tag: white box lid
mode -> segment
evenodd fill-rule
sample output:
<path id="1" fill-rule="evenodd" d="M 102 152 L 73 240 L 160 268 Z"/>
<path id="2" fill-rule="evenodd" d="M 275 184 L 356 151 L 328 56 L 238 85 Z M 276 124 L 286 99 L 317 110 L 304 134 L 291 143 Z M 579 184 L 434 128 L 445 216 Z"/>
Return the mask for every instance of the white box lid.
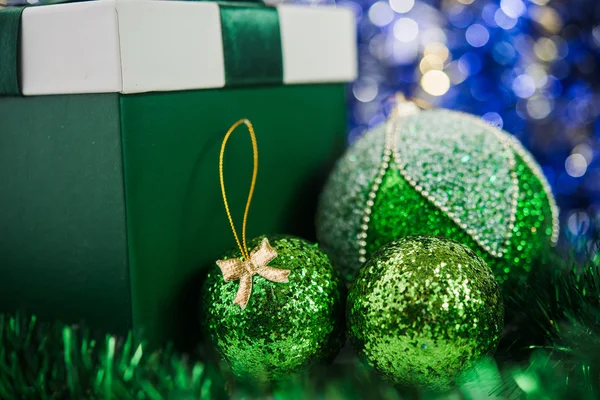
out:
<path id="1" fill-rule="evenodd" d="M 71 3 L 26 8 L 22 14 L 21 59 L 21 89 L 25 96 L 37 95 L 118 92 L 127 94 L 144 92 L 220 88 L 225 86 L 225 72 L 219 3 L 149 0 L 100 0 L 91 2 Z M 356 37 L 354 15 L 350 9 L 329 6 L 313 7 L 280 4 L 277 8 L 279 18 L 282 50 L 283 84 L 299 84 L 352 81 L 357 77 Z"/>

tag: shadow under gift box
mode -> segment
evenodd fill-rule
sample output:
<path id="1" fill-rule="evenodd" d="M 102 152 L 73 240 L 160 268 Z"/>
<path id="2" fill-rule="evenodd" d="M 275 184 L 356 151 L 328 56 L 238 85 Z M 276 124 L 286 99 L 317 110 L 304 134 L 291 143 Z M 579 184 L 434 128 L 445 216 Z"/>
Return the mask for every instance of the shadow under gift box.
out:
<path id="1" fill-rule="evenodd" d="M 224 212 L 218 179 L 218 154 L 225 131 L 239 118 L 250 118 L 257 132 L 259 151 L 259 175 L 249 221 L 249 236 L 281 232 L 313 237 L 313 210 L 322 177 L 343 148 L 345 127 L 345 83 L 356 76 L 355 28 L 351 11 L 327 7 L 311 8 L 287 5 L 271 8 L 261 6 L 187 2 L 110 0 L 26 8 L 20 17 L 0 12 L 0 36 L 13 38 L 0 44 L 0 86 L 4 91 L 0 106 L 0 313 L 25 310 L 48 320 L 59 319 L 66 323 L 85 321 L 90 327 L 121 334 L 132 328 L 137 338 L 158 344 L 167 340 L 184 341 L 197 324 L 198 280 L 202 270 L 235 244 Z M 251 145 L 247 133 L 237 131 L 226 150 L 225 180 L 235 220 L 240 220 L 249 188 L 252 165 Z"/>

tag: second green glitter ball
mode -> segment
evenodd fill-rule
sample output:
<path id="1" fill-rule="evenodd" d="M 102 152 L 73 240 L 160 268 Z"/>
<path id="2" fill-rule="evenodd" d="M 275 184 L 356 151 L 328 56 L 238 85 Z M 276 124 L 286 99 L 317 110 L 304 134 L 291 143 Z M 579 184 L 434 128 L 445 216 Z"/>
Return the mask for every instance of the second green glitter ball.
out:
<path id="1" fill-rule="evenodd" d="M 459 374 L 483 356 L 494 352 L 503 328 L 503 305 L 498 284 L 485 262 L 467 247 L 448 239 L 425 236 L 416 236 L 402 239 L 384 246 L 373 255 L 361 269 L 350 290 L 347 306 L 348 336 L 359 356 L 386 378 L 396 383 L 442 389 L 450 387 Z"/>

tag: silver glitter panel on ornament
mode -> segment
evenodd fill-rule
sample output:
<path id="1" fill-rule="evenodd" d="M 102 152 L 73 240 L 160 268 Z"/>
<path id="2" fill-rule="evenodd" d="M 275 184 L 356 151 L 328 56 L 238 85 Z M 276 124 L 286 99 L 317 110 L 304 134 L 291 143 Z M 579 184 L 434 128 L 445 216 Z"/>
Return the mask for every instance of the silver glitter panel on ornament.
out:
<path id="1" fill-rule="evenodd" d="M 431 110 L 403 119 L 396 133 L 396 154 L 401 172 L 413 187 L 451 217 L 460 226 L 465 227 L 468 233 L 481 245 L 493 253 L 501 253 L 510 237 L 510 233 L 513 225 L 518 185 L 514 178 L 514 156 L 510 147 L 496 129 L 473 117 L 466 118 L 465 114 L 441 110 Z"/>
<path id="2" fill-rule="evenodd" d="M 370 131 L 351 146 L 337 163 L 322 193 L 320 204 L 317 215 L 317 237 L 332 260 L 334 267 L 345 265 L 351 270 L 357 270 L 362 263 L 357 256 L 363 239 L 357 237 L 357 233 L 361 232 L 361 225 L 366 225 L 363 220 L 363 207 L 356 206 L 367 204 L 369 189 L 378 171 L 385 144 L 385 123 Z"/>

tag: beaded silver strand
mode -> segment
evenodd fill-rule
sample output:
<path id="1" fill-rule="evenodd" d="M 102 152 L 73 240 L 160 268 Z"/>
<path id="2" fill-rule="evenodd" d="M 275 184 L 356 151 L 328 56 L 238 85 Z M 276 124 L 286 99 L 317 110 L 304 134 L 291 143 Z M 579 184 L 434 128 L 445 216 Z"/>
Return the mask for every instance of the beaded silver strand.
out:
<path id="1" fill-rule="evenodd" d="M 370 221 L 370 217 L 376 196 L 385 174 L 390 165 L 392 155 L 396 146 L 395 138 L 397 130 L 402 118 L 420 112 L 415 103 L 403 101 L 398 103 L 393 115 L 386 122 L 386 129 L 385 144 L 382 159 L 377 173 L 368 195 L 366 205 L 364 209 L 361 224 L 360 231 L 357 236 L 359 244 L 359 262 L 362 263 L 366 262 L 366 258 L 367 250 L 366 250 L 368 231 L 368 224 Z"/>

